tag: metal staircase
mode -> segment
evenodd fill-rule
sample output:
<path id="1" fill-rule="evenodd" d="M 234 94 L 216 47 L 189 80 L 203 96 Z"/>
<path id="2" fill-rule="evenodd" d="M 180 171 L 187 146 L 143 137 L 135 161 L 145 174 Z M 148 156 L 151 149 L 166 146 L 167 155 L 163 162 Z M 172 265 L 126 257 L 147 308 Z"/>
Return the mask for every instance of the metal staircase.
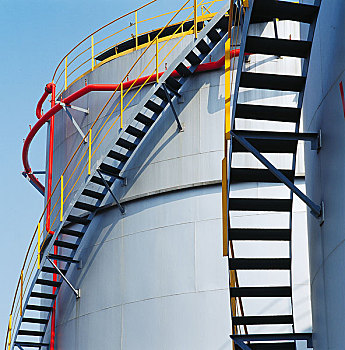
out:
<path id="1" fill-rule="evenodd" d="M 125 211 L 113 191 L 113 186 L 116 180 L 124 180 L 122 174 L 131 160 L 132 155 L 138 150 L 141 143 L 147 134 L 162 115 L 164 110 L 170 106 L 174 110 L 172 102 L 179 96 L 185 82 L 193 73 L 201 62 L 205 59 L 228 32 L 228 17 L 226 16 L 229 6 L 226 5 L 209 21 L 198 35 L 179 55 L 160 78 L 159 83 L 155 83 L 137 106 L 116 140 L 111 140 L 103 158 L 96 161 L 86 182 L 78 190 L 72 202 L 64 214 L 63 220 L 53 234 L 48 237 L 41 248 L 41 265 L 33 279 L 32 283 L 23 307 L 23 312 L 18 325 L 15 331 L 11 348 L 17 347 L 21 349 L 30 348 L 45 348 L 50 346 L 45 340 L 46 332 L 54 304 L 62 283 L 69 283 L 65 276 L 72 267 L 79 263 L 76 257 L 76 253 L 88 228 L 98 209 L 102 204 L 107 193 L 111 194 L 121 211 Z M 81 292 L 69 284 L 78 298 Z M 176 70 L 180 74 L 179 78 L 173 77 L 172 73 Z M 182 128 L 175 112 L 177 124 L 180 130 Z M 54 273 L 58 276 L 55 282 L 52 277 Z M 57 268 L 56 260 L 60 264 Z M 82 211 L 82 215 L 76 214 Z"/>
<path id="2" fill-rule="evenodd" d="M 317 150 L 320 146 L 320 135 L 316 133 L 299 133 L 301 110 L 314 31 L 321 1 L 315 1 L 314 5 L 310 5 L 274 0 L 251 0 L 245 11 L 242 34 L 241 51 L 239 58 L 230 128 L 226 130 L 229 143 L 228 164 L 228 207 L 227 232 L 229 243 L 230 294 L 233 331 L 234 349 L 239 350 L 289 350 L 296 349 L 295 340 L 307 340 L 308 348 L 312 346 L 311 334 L 295 334 L 292 301 L 291 268 L 291 242 L 293 194 L 297 195 L 308 205 L 315 216 L 322 221 L 323 210 L 322 205 L 315 204 L 294 185 L 295 175 L 297 144 L 299 140 L 312 141 L 312 149 Z M 285 75 L 283 70 L 280 74 L 268 74 L 246 71 L 244 61 L 244 52 L 252 54 L 261 54 L 281 57 L 286 56 L 300 58 L 302 66 L 302 76 Z M 309 24 L 307 41 L 281 39 L 277 36 L 273 38 L 257 37 L 248 35 L 248 30 L 251 24 L 261 22 L 274 22 L 277 18 Z M 298 101 L 295 108 L 278 105 L 254 105 L 239 102 L 239 90 L 243 88 L 298 92 Z M 248 212 L 274 212 L 287 213 L 290 219 L 287 227 L 283 228 L 241 227 L 231 227 L 231 216 L 235 211 Z M 289 242 L 290 256 L 273 258 L 235 258 L 233 245 L 239 242 L 256 241 L 259 246 L 263 242 Z M 260 195 L 256 198 L 236 197 L 234 193 L 234 185 L 240 183 L 283 183 L 291 190 L 289 198 L 267 198 Z M 271 270 L 289 271 L 290 275 L 285 285 L 257 285 L 241 287 L 238 276 L 241 272 L 251 270 L 269 274 Z M 244 302 L 251 298 L 265 298 L 274 303 L 277 298 L 291 298 L 291 313 L 262 315 L 262 307 L 257 307 L 257 313 L 247 314 Z M 280 122 L 284 131 L 283 123 L 293 123 L 296 132 L 273 132 L 268 129 L 238 129 L 236 126 L 245 120 Z M 234 158 L 239 154 L 252 154 L 263 166 L 255 168 L 235 167 Z M 267 158 L 267 154 L 287 154 L 292 156 L 291 167 L 284 169 L 277 169 Z M 289 332 L 276 333 L 277 326 L 283 329 L 290 328 Z M 267 333 L 267 329 L 272 329 L 272 333 Z"/>

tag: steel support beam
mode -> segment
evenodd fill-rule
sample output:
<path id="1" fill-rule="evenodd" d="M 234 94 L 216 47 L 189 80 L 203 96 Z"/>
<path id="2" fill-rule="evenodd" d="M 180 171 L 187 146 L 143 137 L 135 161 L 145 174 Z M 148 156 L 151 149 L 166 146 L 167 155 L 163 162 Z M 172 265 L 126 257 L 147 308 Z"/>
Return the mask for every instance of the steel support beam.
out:
<path id="1" fill-rule="evenodd" d="M 44 196 L 45 195 L 44 193 L 37 185 L 34 181 L 32 181 L 26 172 L 22 172 L 22 175 L 25 176 L 23 177 L 27 179 L 29 183 L 33 185 L 36 190 L 38 190 L 39 193 Z"/>
<path id="2" fill-rule="evenodd" d="M 284 175 L 276 168 L 255 148 L 242 136 L 237 135 L 234 131 L 230 131 L 231 136 L 235 139 L 245 148 L 250 152 L 265 166 L 266 166 L 269 171 L 283 183 L 295 194 L 310 208 L 313 215 L 318 218 L 322 217 L 323 211 L 321 206 L 316 204 L 311 200 L 304 194 Z"/>
<path id="3" fill-rule="evenodd" d="M 81 107 L 70 105 L 71 104 L 66 104 L 62 102 L 57 101 L 62 107 L 66 107 L 82 112 L 86 114 L 89 114 L 89 109 L 85 109 Z"/>
<path id="4" fill-rule="evenodd" d="M 65 276 L 53 261 L 48 257 L 47 258 L 47 259 L 53 266 L 57 271 L 58 273 L 68 285 L 72 290 L 74 294 L 75 294 L 77 299 L 80 298 L 80 289 L 75 289 Z"/>
<path id="5" fill-rule="evenodd" d="M 255 342 L 260 341 L 258 342 L 266 341 L 270 342 L 271 341 L 307 341 L 307 348 L 312 348 L 313 346 L 312 337 L 312 333 L 288 333 L 286 334 L 268 334 L 246 335 L 232 335 L 230 336 L 237 345 L 241 347 L 241 349 L 246 350 L 251 350 L 251 348 L 243 342 Z"/>
<path id="6" fill-rule="evenodd" d="M 63 109 L 66 113 L 77 130 L 83 139 L 84 141 L 84 143 L 86 143 L 88 142 L 87 139 L 78 124 L 75 120 L 71 114 L 68 109 L 68 106 L 60 102 L 61 106 L 62 104 Z"/>
<path id="7" fill-rule="evenodd" d="M 243 137 L 247 139 L 256 139 L 279 140 L 286 140 L 307 141 L 311 142 L 311 150 L 321 150 L 321 129 L 317 134 L 316 132 L 304 133 L 280 132 L 255 131 L 251 131 L 233 130 L 237 135 Z"/>
<path id="8" fill-rule="evenodd" d="M 164 89 L 165 93 L 165 94 L 172 109 L 177 125 L 180 132 L 184 131 L 183 130 L 182 126 L 178 118 L 176 111 L 172 102 L 171 99 L 170 95 L 168 91 L 165 83 L 162 84 L 162 85 Z"/>
<path id="9" fill-rule="evenodd" d="M 122 214 L 125 214 L 125 210 L 123 206 L 121 204 L 117 198 L 114 194 L 106 180 L 104 178 L 101 171 L 98 168 L 97 171 L 99 175 L 100 176 L 102 181 L 109 192 L 118 206 Z"/>

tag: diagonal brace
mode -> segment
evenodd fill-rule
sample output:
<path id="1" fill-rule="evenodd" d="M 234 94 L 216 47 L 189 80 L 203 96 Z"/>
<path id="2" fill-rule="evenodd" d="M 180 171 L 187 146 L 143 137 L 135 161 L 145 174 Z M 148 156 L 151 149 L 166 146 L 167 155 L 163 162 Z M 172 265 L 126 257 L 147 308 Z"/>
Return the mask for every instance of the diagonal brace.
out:
<path id="1" fill-rule="evenodd" d="M 66 104 L 60 101 L 59 104 L 64 107 L 64 106 L 78 111 L 82 112 L 86 114 L 89 114 L 89 109 L 85 109 L 81 107 L 75 106 L 68 104 Z"/>
<path id="2" fill-rule="evenodd" d="M 85 144 L 86 142 L 87 144 L 87 140 L 84 133 L 83 133 L 81 129 L 69 111 L 66 105 L 64 104 L 62 104 L 62 106 L 64 110 L 67 114 L 73 124 L 83 139 Z"/>
<path id="3" fill-rule="evenodd" d="M 170 94 L 169 94 L 167 90 L 166 85 L 164 82 L 162 85 L 164 89 L 165 94 L 172 109 L 177 125 L 180 132 L 184 131 L 183 130 L 182 126 L 179 120 L 174 106 L 171 100 Z"/>
<path id="4" fill-rule="evenodd" d="M 53 266 L 57 271 L 58 273 L 64 280 L 72 290 L 76 296 L 77 299 L 80 298 L 80 289 L 75 289 L 62 272 L 52 260 L 48 257 L 47 258 L 48 260 Z"/>
<path id="5" fill-rule="evenodd" d="M 304 194 L 284 175 L 277 169 L 254 147 L 243 137 L 238 135 L 234 131 L 230 131 L 230 133 L 239 143 L 256 157 L 263 165 L 267 167 L 269 171 L 283 183 L 295 194 L 310 208 L 313 215 L 318 218 L 322 217 L 322 207 L 316 204 L 311 200 Z"/>
<path id="6" fill-rule="evenodd" d="M 249 346 L 244 343 L 244 341 L 235 339 L 233 339 L 233 342 L 237 345 L 243 350 L 252 350 Z"/>
<path id="7" fill-rule="evenodd" d="M 117 198 L 114 194 L 106 180 L 104 178 L 100 170 L 98 168 L 97 171 L 102 181 L 109 192 L 118 206 L 122 214 L 125 214 L 125 210 L 123 206 L 121 204 Z"/>

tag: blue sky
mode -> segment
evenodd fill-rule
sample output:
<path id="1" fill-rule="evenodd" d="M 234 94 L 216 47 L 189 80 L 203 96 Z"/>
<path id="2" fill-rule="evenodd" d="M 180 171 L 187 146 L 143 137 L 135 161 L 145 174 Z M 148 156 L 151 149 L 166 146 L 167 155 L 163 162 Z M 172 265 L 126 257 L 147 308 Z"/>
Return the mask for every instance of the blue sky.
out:
<path id="1" fill-rule="evenodd" d="M 142 5 L 144 1 L 134 0 L 120 1 L 112 0 L 84 1 L 78 0 L 0 0 L 0 43 L 1 47 L 0 100 L 1 109 L 0 148 L 1 179 L 0 183 L 1 205 L 1 225 L 0 268 L 2 284 L 0 290 L 0 346 L 2 346 L 7 326 L 9 313 L 16 284 L 27 247 L 43 208 L 43 198 L 21 175 L 22 170 L 21 153 L 24 139 L 29 131 L 29 125 L 36 123 L 35 108 L 38 100 L 42 94 L 45 84 L 49 82 L 57 63 L 73 46 L 90 33 L 115 18 Z M 45 127 L 35 139 L 30 150 L 30 164 L 35 171 L 44 169 L 46 131 Z M 176 2 L 169 2 L 165 0 L 158 0 L 146 13 L 159 13 L 176 8 Z"/>

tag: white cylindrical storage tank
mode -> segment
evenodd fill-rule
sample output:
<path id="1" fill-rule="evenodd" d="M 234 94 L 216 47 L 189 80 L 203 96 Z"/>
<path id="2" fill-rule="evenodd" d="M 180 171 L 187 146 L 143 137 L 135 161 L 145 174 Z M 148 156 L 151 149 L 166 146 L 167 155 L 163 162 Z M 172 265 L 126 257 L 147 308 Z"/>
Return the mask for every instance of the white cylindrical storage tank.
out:
<path id="1" fill-rule="evenodd" d="M 143 142 L 123 175 L 128 179 L 125 187 L 120 180 L 114 191 L 119 197 L 126 211 L 124 216 L 115 205 L 99 211 L 92 221 L 78 251 L 78 258 L 83 267 L 74 269 L 68 277 L 81 291 L 81 297 L 78 301 L 67 285 L 62 286 L 58 297 L 56 325 L 56 348 L 67 349 L 231 349 L 227 259 L 222 257 L 221 190 L 221 159 L 223 155 L 224 91 L 224 70 L 221 69 L 197 75 L 184 85 L 182 99 L 173 102 L 184 131 L 179 133 L 171 108 L 167 109 Z M 80 142 L 81 137 L 65 113 L 56 114 L 54 157 L 54 173 L 59 176 L 70 155 L 70 149 Z M 88 84 L 119 82 L 142 51 L 138 50 L 108 62 L 85 77 Z M 91 110 L 89 115 L 70 110 L 76 121 L 86 132 L 111 93 L 95 92 L 79 100 L 78 105 Z M 167 61 L 167 66 L 193 38 L 190 34 L 177 47 Z M 135 98 L 124 115 L 124 125 L 129 114 L 148 90 L 150 85 Z M 224 55 L 224 39 L 212 53 L 212 61 L 216 61 Z M 84 85 L 84 78 L 70 87 L 63 95 L 69 95 Z M 179 40 L 173 38 L 160 54 L 163 58 Z M 146 61 L 129 76 L 134 79 Z M 125 96 L 124 105 L 131 99 Z M 114 105 L 119 100 L 116 94 Z M 108 204 L 114 200 L 109 196 Z M 113 132 L 115 138 L 119 129 Z"/>
<path id="2" fill-rule="evenodd" d="M 308 196 L 318 204 L 324 202 L 324 220 L 323 225 L 310 214 L 308 218 L 309 233 L 311 293 L 315 350 L 339 350 L 344 348 L 344 336 L 341 331 L 344 318 L 345 297 L 344 299 L 345 281 L 343 275 L 345 243 L 344 245 L 345 229 L 343 224 L 344 212 L 344 186 L 345 168 L 344 164 L 345 130 L 344 113 L 340 83 L 345 79 L 344 71 L 345 67 L 344 57 L 345 49 L 344 35 L 345 27 L 343 16 L 345 12 L 345 3 L 341 0 L 322 0 L 320 12 L 316 29 L 307 83 L 303 109 L 305 131 L 321 131 L 322 148 L 319 152 L 311 151 L 309 146 L 305 145 L 306 169 L 306 184 Z"/>

